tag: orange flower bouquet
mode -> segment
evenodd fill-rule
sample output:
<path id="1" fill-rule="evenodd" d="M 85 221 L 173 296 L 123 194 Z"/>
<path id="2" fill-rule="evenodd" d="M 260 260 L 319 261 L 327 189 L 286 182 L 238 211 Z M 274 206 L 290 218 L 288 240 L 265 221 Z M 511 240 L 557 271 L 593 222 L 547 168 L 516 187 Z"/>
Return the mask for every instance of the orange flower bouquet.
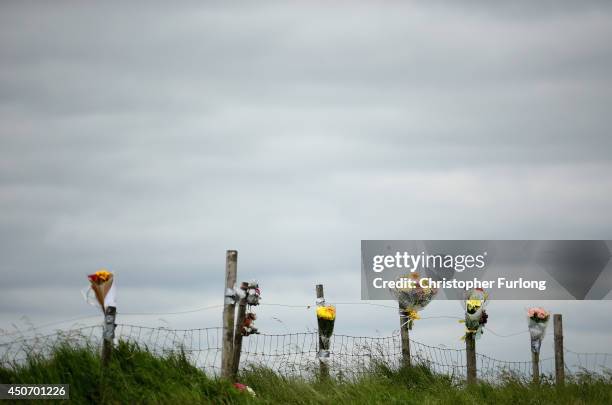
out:
<path id="1" fill-rule="evenodd" d="M 90 282 L 90 289 L 94 294 L 97 302 L 100 306 L 104 314 L 106 307 L 115 305 L 115 292 L 114 277 L 113 273 L 108 271 L 105 269 L 101 269 L 93 274 L 87 275 Z"/>

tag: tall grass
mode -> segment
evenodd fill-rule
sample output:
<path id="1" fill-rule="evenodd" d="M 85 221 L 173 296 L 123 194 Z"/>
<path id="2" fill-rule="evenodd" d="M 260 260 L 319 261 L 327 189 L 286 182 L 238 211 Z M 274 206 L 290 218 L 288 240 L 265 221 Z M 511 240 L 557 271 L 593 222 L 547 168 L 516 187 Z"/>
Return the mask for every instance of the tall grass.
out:
<path id="1" fill-rule="evenodd" d="M 483 383 L 468 387 L 455 382 L 449 377 L 435 374 L 425 367 L 407 367 L 396 370 L 390 368 L 383 364 L 379 364 L 358 381 L 351 383 L 342 383 L 332 379 L 318 382 L 309 382 L 298 379 L 285 378 L 265 369 L 251 369 L 243 372 L 242 379 L 255 390 L 265 403 L 320 404 L 342 404 L 346 403 L 387 404 L 485 404 L 493 403 L 512 404 L 612 404 L 612 380 L 611 376 L 595 375 L 586 373 L 570 378 L 563 388 L 559 388 L 549 382 L 536 385 L 509 376 L 495 385 Z"/>
<path id="2" fill-rule="evenodd" d="M 58 343 L 48 357 L 31 355 L 24 364 L 14 364 L 0 368 L 0 383 L 58 384 L 70 384 L 70 403 L 100 403 L 119 404 L 142 403 L 201 403 L 230 404 L 244 402 L 245 396 L 237 392 L 229 382 L 211 378 L 190 363 L 181 351 L 170 353 L 163 357 L 157 356 L 134 343 L 120 342 L 113 351 L 113 356 L 107 368 L 102 368 L 98 348 L 90 346 L 82 346 L 74 347 L 67 343 Z"/>
<path id="3" fill-rule="evenodd" d="M 571 377 L 563 387 L 557 387 L 550 382 L 534 385 L 509 376 L 493 386 L 484 382 L 467 388 L 446 376 L 435 374 L 425 367 L 408 367 L 397 370 L 382 364 L 376 364 L 357 381 L 345 382 L 330 378 L 311 381 L 279 375 L 266 368 L 250 367 L 240 373 L 239 380 L 253 388 L 258 395 L 254 398 L 246 393 L 240 393 L 227 381 L 210 377 L 192 365 L 180 350 L 160 357 L 133 343 L 120 342 L 116 347 L 109 368 L 102 369 L 97 348 L 89 346 L 74 347 L 66 343 L 58 344 L 48 356 L 31 355 L 24 364 L 13 364 L 0 367 L 0 383 L 59 383 L 70 384 L 70 403 L 84 403 L 127 404 L 133 403 L 172 404 L 206 403 L 221 404 L 246 404 L 251 403 L 274 404 L 484 404 L 492 403 L 517 404 L 612 404 L 612 377 L 608 375 L 596 375 L 585 373 Z"/>

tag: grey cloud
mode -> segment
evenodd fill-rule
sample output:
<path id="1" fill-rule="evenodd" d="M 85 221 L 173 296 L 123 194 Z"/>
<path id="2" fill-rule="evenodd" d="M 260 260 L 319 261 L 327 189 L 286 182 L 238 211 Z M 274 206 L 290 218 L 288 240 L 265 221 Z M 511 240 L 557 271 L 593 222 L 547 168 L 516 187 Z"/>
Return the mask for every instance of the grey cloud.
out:
<path id="1" fill-rule="evenodd" d="M 225 249 L 240 250 L 240 276 L 259 278 L 270 301 L 310 300 L 314 283 L 323 281 L 332 296 L 355 301 L 359 294 L 359 243 L 360 239 L 513 238 L 524 239 L 609 238 L 610 157 L 609 123 L 612 11 L 608 3 L 518 3 L 456 6 L 455 2 L 329 5 L 325 4 L 101 4 L 4 2 L 0 7 L 0 253 L 1 291 L 19 291 L 19 299 L 0 299 L 0 318 L 9 322 L 21 313 L 34 318 L 48 306 L 39 291 L 47 285 L 66 288 L 64 305 L 82 314 L 80 293 L 85 273 L 103 265 L 119 271 L 124 308 L 161 310 L 173 302 L 153 299 L 152 288 L 161 297 L 189 297 L 189 303 L 219 301 Z M 383 331 L 397 327 L 395 313 L 383 318 L 364 309 L 374 328 Z M 293 329 L 312 321 L 287 311 L 281 316 Z M 345 332 L 361 331 L 359 314 L 350 314 Z M 218 313 L 175 322 L 218 322 Z M 283 328 L 264 314 L 264 327 Z M 66 308 L 56 316 L 71 316 Z M 436 334 L 422 331 L 424 339 Z"/>

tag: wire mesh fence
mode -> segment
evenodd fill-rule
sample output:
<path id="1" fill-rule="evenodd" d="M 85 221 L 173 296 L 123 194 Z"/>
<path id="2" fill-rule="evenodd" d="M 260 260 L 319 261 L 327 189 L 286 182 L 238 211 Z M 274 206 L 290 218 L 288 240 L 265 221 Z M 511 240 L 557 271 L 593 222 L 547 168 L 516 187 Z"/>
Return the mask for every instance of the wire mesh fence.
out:
<path id="1" fill-rule="evenodd" d="M 97 345 L 100 341 L 102 330 L 102 325 L 94 325 L 92 326 L 86 326 L 65 331 L 60 331 L 55 333 L 43 335 L 37 335 L 26 337 L 20 337 L 13 340 L 0 343 L 0 365 L 17 364 L 21 364 L 31 356 L 48 356 L 58 344 L 65 344 L 76 347 L 85 347 L 89 345 Z"/>
<path id="2" fill-rule="evenodd" d="M 220 375 L 223 329 L 219 327 L 192 329 L 153 328 L 119 323 L 116 330 L 116 339 L 135 343 L 155 354 L 162 355 L 181 349 L 192 363 L 212 375 Z M 312 378 L 316 375 L 319 366 L 317 342 L 318 338 L 317 332 L 250 335 L 243 340 L 240 365 L 242 369 L 250 367 L 265 367 L 285 376 Z M 340 379 L 352 380 L 364 375 L 376 364 L 383 363 L 392 368 L 398 368 L 402 362 L 401 340 L 399 335 L 384 337 L 369 337 L 342 335 L 334 335 L 331 342 L 329 365 L 330 373 Z M 84 346 L 99 347 L 101 343 L 102 326 L 87 326 L 59 333 L 17 339 L 0 344 L 0 364 L 4 365 L 24 362 L 31 355 L 48 355 L 59 341 L 74 346 Z M 465 350 L 433 346 L 410 339 L 411 364 L 426 366 L 435 373 L 447 375 L 459 381 L 465 379 L 466 371 Z M 506 375 L 527 380 L 531 378 L 531 361 L 505 361 L 477 353 L 478 378 L 494 383 Z M 570 374 L 585 371 L 596 373 L 609 373 L 612 368 L 612 353 L 579 353 L 565 349 L 566 372 Z M 545 376 L 554 374 L 554 358 L 540 359 L 540 373 Z"/>

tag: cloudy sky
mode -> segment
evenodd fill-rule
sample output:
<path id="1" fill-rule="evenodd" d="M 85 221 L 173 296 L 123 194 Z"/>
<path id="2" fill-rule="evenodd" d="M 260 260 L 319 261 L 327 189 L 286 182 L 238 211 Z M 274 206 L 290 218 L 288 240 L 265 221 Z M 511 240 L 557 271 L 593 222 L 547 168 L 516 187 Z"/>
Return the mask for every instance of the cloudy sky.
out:
<path id="1" fill-rule="evenodd" d="M 117 273 L 120 312 L 169 312 L 221 304 L 226 249 L 239 250 L 239 279 L 259 279 L 265 302 L 298 305 L 313 303 L 315 283 L 323 283 L 330 301 L 351 302 L 360 300 L 360 239 L 610 239 L 612 75 L 612 7 L 610 3 L 520 2 L 496 6 L 467 2 L 460 7 L 453 2 L 282 2 L 147 4 L 11 1 L 0 4 L 0 326 L 4 330 L 88 316 L 81 324 L 99 323 L 97 309 L 87 305 L 81 295 L 88 274 L 103 266 Z M 607 350 L 612 335 L 611 302 L 544 302 L 551 310 L 563 313 L 567 345 L 577 351 Z M 387 335 L 397 328 L 397 315 L 392 309 L 354 305 L 338 305 L 337 332 L 365 335 Z M 312 310 L 265 306 L 258 308 L 260 329 L 265 332 L 300 331 L 316 326 Z M 186 327 L 217 326 L 222 312 L 216 309 L 174 316 L 118 316 L 121 323 Z M 493 302 L 490 306 L 490 327 L 501 335 L 525 330 L 524 310 L 531 302 Z M 449 319 L 422 320 L 412 335 L 418 340 L 460 348 L 462 327 Z M 489 335 L 478 344 L 481 351 L 501 358 L 518 356 L 498 347 L 511 348 L 529 358 L 527 334 L 504 339 Z M 462 315 L 457 302 L 434 302 L 422 315 Z M 71 327 L 70 322 L 43 329 Z"/>

